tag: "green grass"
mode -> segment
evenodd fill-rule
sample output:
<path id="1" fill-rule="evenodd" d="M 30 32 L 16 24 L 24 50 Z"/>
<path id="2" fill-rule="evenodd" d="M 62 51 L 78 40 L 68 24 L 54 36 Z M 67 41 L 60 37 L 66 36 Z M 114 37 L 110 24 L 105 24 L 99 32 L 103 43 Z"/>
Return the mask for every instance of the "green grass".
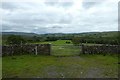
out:
<path id="1" fill-rule="evenodd" d="M 80 48 L 79 46 L 75 46 L 71 43 L 72 44 L 66 44 L 66 41 L 70 41 L 68 40 L 56 40 L 58 41 L 46 42 L 38 42 L 35 44 L 45 44 L 50 43 L 52 44 L 51 55 L 52 56 L 48 56 L 38 55 L 39 56 L 31 55 L 13 56 L 14 57 L 9 56 L 3 57 L 3 71 L 2 76 L 5 78 L 13 78 L 17 77 L 27 78 L 117 78 L 118 72 L 118 58 L 117 56 L 105 55 L 107 56 L 99 55 L 81 55 L 80 52 Z M 92 44 L 86 44 L 89 45 L 94 45 Z"/>
<path id="2" fill-rule="evenodd" d="M 90 43 L 83 43 L 84 45 L 91 46 L 95 46 L 93 45 L 100 46 L 104 44 L 100 44 Z"/>
<path id="3" fill-rule="evenodd" d="M 51 41 L 39 42 L 33 43 L 36 44 L 47 44 L 58 45 L 62 45 L 67 44 L 66 41 L 67 41 L 71 42 L 70 44 L 71 44 L 73 43 L 70 41 L 72 40 L 58 40 L 56 41 Z"/>
<path id="4" fill-rule="evenodd" d="M 2 57 L 0 57 L 0 79 L 2 79 Z"/>
<path id="5" fill-rule="evenodd" d="M 80 53 L 80 46 L 68 45 L 54 45 L 52 46 L 51 55 L 58 56 L 78 56 Z"/>
<path id="6" fill-rule="evenodd" d="M 58 40 L 56 41 L 49 41 L 39 42 L 35 42 L 32 44 L 47 44 L 58 45 L 74 45 L 71 40 Z M 90 46 L 95 45 L 103 45 L 101 44 L 88 43 L 84 43 L 82 44 Z M 68 44 L 66 42 L 66 41 L 71 42 Z"/>
<path id="7" fill-rule="evenodd" d="M 115 56 L 105 55 L 107 56 L 99 55 L 83 55 L 71 57 L 64 57 L 46 56 L 41 56 L 27 55 L 24 55 L 20 56 L 16 56 L 10 57 L 12 56 L 7 56 L 2 58 L 3 62 L 3 72 L 2 76 L 5 78 L 21 77 L 24 78 L 30 77 L 28 78 L 117 78 L 118 72 L 118 58 Z"/>
<path id="8" fill-rule="evenodd" d="M 71 40 L 59 40 L 55 41 L 51 41 L 41 42 L 37 42 L 33 44 L 50 44 L 48 43 L 52 44 L 52 47 L 51 54 L 55 56 L 78 56 L 79 55 L 81 50 L 80 51 L 80 46 L 76 46 L 73 44 L 72 44 Z M 84 43 L 86 44 L 84 45 L 98 45 L 96 44 Z M 66 41 L 69 41 L 70 43 L 71 44 L 67 44 Z"/>

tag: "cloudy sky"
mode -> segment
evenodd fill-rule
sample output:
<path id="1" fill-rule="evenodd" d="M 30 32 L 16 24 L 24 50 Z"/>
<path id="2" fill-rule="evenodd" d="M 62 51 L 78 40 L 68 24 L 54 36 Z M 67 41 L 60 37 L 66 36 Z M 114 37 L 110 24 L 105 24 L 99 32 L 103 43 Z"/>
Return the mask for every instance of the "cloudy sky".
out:
<path id="1" fill-rule="evenodd" d="M 0 20 L 0 24 L 2 25 L 2 31 L 7 32 L 12 32 L 10 31 L 17 32 L 25 32 L 44 33 L 79 33 L 84 32 L 109 31 L 117 31 L 118 29 L 118 0 L 105 0 L 97 2 L 93 1 L 79 0 L 40 0 L 39 2 L 34 0 L 35 1 L 29 2 L 2 2 L 2 6 L 0 8 L 0 15 L 2 15 L 2 20 Z"/>

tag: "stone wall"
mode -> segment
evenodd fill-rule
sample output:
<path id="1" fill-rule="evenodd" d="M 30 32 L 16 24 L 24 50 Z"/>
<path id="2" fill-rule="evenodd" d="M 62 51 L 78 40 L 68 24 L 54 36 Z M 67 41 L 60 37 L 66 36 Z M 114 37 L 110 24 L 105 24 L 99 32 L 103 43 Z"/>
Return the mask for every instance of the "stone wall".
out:
<path id="1" fill-rule="evenodd" d="M 116 45 L 101 45 L 97 46 L 99 45 L 95 46 L 97 45 L 91 46 L 82 45 L 82 53 L 85 54 L 103 54 L 101 53 L 106 54 L 116 54 L 120 52 L 120 46 Z"/>
<path id="2" fill-rule="evenodd" d="M 16 55 L 29 54 L 33 54 L 37 55 L 41 54 L 46 55 L 50 55 L 51 49 L 51 45 L 49 44 L 31 44 L 27 45 L 12 45 L 6 46 L 2 46 L 2 56 L 11 55 Z"/>

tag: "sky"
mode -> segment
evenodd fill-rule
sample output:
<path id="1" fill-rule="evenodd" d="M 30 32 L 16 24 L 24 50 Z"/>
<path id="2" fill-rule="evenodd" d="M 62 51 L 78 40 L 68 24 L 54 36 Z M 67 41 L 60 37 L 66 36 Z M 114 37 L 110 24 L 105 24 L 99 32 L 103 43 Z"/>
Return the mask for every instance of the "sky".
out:
<path id="1" fill-rule="evenodd" d="M 90 1 L 84 0 L 41 0 L 37 1 L 37 0 L 30 1 L 21 0 L 20 2 L 15 1 L 11 1 L 11 3 L 10 0 L 8 1 L 3 1 L 0 8 L 0 14 L 2 17 L 0 21 L 0 23 L 2 26 L 2 31 L 5 32 L 25 32 L 42 34 L 47 33 L 73 33 L 92 32 L 113 31 L 118 31 L 118 0 L 104 0 L 98 1 L 92 0 L 94 1 L 88 0 Z"/>

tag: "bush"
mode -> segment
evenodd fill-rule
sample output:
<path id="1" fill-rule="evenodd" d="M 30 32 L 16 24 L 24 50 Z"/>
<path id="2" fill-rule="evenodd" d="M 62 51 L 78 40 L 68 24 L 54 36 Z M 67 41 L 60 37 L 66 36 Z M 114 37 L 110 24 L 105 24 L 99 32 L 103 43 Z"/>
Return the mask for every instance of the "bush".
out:
<path id="1" fill-rule="evenodd" d="M 27 41 L 20 36 L 12 35 L 10 35 L 7 39 L 7 44 L 25 44 L 26 42 Z"/>

